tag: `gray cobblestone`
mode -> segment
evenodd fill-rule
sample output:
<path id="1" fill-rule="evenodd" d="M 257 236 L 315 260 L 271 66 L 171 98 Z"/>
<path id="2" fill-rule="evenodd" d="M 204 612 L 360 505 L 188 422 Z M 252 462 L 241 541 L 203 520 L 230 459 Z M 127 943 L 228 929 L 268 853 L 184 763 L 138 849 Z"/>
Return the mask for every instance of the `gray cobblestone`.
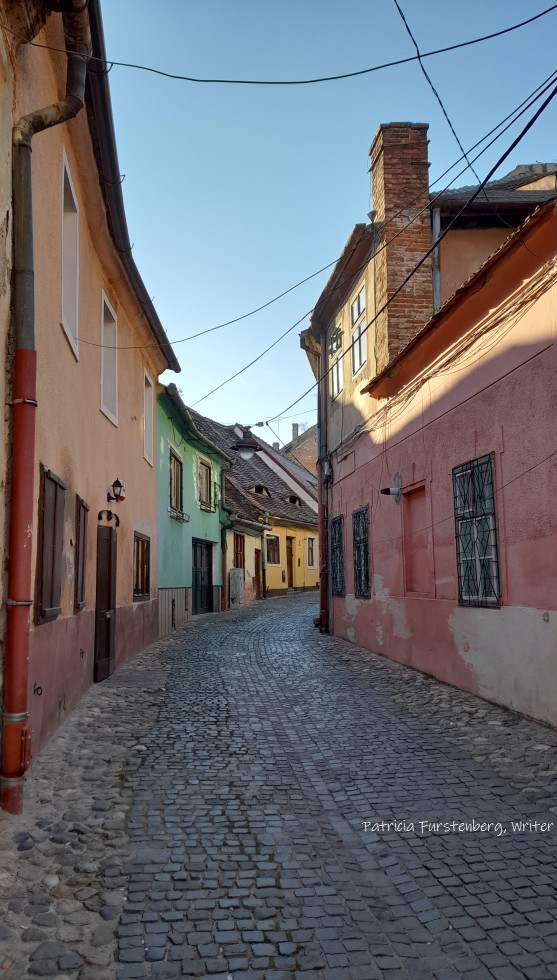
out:
<path id="1" fill-rule="evenodd" d="M 332 980 L 419 979 L 540 977 L 557 975 L 557 941 L 555 836 L 524 834 L 363 832 L 364 819 L 491 820 L 548 819 L 557 809 L 557 733 L 336 639 L 317 635 L 311 622 L 313 595 L 258 603 L 234 613 L 200 620 L 141 654 L 102 685 L 95 686 L 35 763 L 27 782 L 26 814 L 0 822 L 0 850 L 9 876 L 0 880 L 0 899 L 10 896 L 1 935 L 6 950 L 2 973 L 5 980 L 35 975 L 84 980 L 186 976 L 262 980 Z"/>

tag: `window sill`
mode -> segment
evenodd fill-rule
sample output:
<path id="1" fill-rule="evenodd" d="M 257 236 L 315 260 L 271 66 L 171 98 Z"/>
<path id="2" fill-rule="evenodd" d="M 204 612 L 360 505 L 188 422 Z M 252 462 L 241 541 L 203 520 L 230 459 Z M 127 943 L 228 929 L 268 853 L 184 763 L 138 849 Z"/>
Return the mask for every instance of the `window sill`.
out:
<path id="1" fill-rule="evenodd" d="M 134 594 L 133 597 L 133 602 L 140 602 L 149 601 L 151 597 L 150 598 L 150 594 L 144 594 L 138 595 Z"/>
<path id="2" fill-rule="evenodd" d="M 168 510 L 168 514 L 171 519 L 175 520 L 179 523 L 188 523 L 190 520 L 190 516 L 184 512 L 177 510 L 173 508 L 169 507 Z"/>
<path id="3" fill-rule="evenodd" d="M 204 511 L 206 512 L 213 513 L 216 511 L 216 507 L 215 507 L 208 503 L 200 501 L 198 501 L 199 508 Z"/>

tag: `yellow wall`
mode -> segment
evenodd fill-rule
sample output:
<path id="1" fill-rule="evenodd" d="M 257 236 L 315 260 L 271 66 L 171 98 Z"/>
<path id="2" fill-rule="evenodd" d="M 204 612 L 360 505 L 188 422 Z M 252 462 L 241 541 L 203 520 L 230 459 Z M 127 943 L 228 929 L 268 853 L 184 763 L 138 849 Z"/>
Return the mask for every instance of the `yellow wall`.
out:
<path id="1" fill-rule="evenodd" d="M 273 527 L 272 531 L 266 533 L 266 537 L 278 536 L 279 540 L 279 555 L 280 561 L 278 565 L 266 562 L 266 581 L 267 589 L 271 591 L 284 590 L 288 589 L 287 564 L 287 537 L 293 538 L 293 587 L 297 589 L 312 589 L 316 587 L 319 581 L 319 558 L 317 525 L 312 529 L 289 526 L 277 526 Z M 315 558 L 314 567 L 310 568 L 307 563 L 308 553 L 307 542 L 308 536 L 314 537 L 315 541 L 314 550 Z"/>

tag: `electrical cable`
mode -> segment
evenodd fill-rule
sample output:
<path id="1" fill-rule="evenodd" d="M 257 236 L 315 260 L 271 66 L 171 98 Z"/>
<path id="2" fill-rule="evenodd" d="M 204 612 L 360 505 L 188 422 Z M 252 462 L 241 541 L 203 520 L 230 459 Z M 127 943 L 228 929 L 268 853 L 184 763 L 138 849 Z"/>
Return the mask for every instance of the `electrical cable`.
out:
<path id="1" fill-rule="evenodd" d="M 428 84 L 440 107 L 453 136 L 464 158 L 478 183 L 480 182 L 480 178 L 469 158 L 450 118 L 447 110 L 440 95 L 423 63 L 422 56 L 417 42 L 398 0 L 392 0 L 401 18 L 407 32 L 415 48 L 420 68 Z M 505 221 L 497 211 L 485 190 L 484 189 L 483 194 L 492 211 L 501 222 L 508 227 L 512 227 L 509 223 Z"/>
<path id="2" fill-rule="evenodd" d="M 183 338 L 165 344 L 135 345 L 123 346 L 107 345 L 79 338 L 79 342 L 88 346 L 124 351 L 152 349 L 170 347 L 193 340 L 249 318 L 266 308 L 336 264 L 339 260 L 338 255 L 334 260 L 275 296 L 270 300 L 246 313 Z M 474 162 L 502 136 L 538 98 L 548 90 L 557 73 L 556 69 L 517 106 L 495 126 L 479 140 L 469 148 L 468 153 L 473 151 L 506 123 L 511 120 L 491 142 L 474 158 Z M 463 154 L 430 184 L 432 188 L 456 167 L 467 155 Z M 419 199 L 415 197 L 390 217 L 385 223 L 386 227 Z M 447 191 L 451 184 L 466 172 L 468 165 L 454 176 L 449 184 L 432 198 L 429 207 L 440 196 Z M 347 255 L 349 259 L 357 245 Z M 414 222 L 414 217 L 409 223 Z M 310 311 L 304 315 L 309 315 Z"/>
<path id="3" fill-rule="evenodd" d="M 482 191 L 489 179 L 525 134 L 554 96 L 557 91 L 556 87 L 552 94 L 543 104 L 532 120 L 490 171 L 488 175 L 479 185 L 469 199 L 447 226 L 435 242 L 375 316 L 360 332 L 360 337 L 366 333 L 370 327 L 387 308 L 390 303 L 407 284 L 415 273 L 425 262 L 472 202 Z M 238 377 L 260 360 L 305 319 L 313 311 L 309 310 L 253 359 L 228 378 L 193 403 L 193 408 Z M 424 210 L 428 210 L 433 202 L 429 201 L 407 225 L 396 233 L 389 241 L 385 243 L 373 254 L 377 255 L 401 235 Z M 337 284 L 337 289 L 353 280 L 368 263 L 370 258 L 366 258 L 365 262 L 346 279 Z M 330 373 L 334 365 L 344 358 L 354 348 L 354 341 L 335 361 L 327 371 L 325 377 Z M 319 384 L 320 379 L 283 411 L 287 411 L 292 407 L 297 404 Z M 273 416 L 266 422 L 275 420 L 278 416 Z"/>
<path id="4" fill-rule="evenodd" d="M 431 255 L 456 222 L 481 192 L 489 180 L 499 167 L 521 141 L 553 99 L 557 94 L 557 86 L 555 86 L 548 97 L 543 102 L 504 153 L 500 157 L 477 188 L 473 192 L 468 200 L 442 232 L 437 240 L 418 262 L 362 331 L 362 335 L 370 328 L 407 284 L 413 276 Z M 295 401 L 291 403 L 274 416 L 270 417 L 266 422 L 273 421 L 278 417 L 291 409 L 328 377 L 332 369 L 332 364 L 323 375 Z M 343 359 L 352 348 L 352 344 L 341 354 L 339 359 Z"/>
<path id="5" fill-rule="evenodd" d="M 346 73 L 307 79 L 273 80 L 211 78 L 202 78 L 172 73 L 144 65 L 91 56 L 88 60 L 100 63 L 104 67 L 109 66 L 109 72 L 114 66 L 143 71 L 173 80 L 199 84 L 211 84 L 257 86 L 301 86 L 348 79 L 366 75 L 385 69 L 402 65 L 418 60 L 417 55 Z M 475 45 L 511 33 L 536 21 L 557 9 L 557 3 L 529 18 L 511 26 L 483 36 L 430 51 L 421 54 L 421 58 L 431 57 Z M 68 55 L 66 49 L 60 48 L 29 40 L 23 35 L 0 22 L 0 27 L 29 45 Z"/>

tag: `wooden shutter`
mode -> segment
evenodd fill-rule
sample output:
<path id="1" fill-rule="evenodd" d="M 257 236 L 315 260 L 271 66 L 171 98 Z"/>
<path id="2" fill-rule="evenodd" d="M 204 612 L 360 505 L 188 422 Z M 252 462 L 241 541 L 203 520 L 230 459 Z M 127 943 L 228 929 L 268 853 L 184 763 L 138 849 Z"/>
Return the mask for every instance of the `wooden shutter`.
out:
<path id="1" fill-rule="evenodd" d="M 79 495 L 76 495 L 76 533 L 75 578 L 74 612 L 80 611 L 85 605 L 85 582 L 87 531 L 87 523 L 89 507 Z"/>
<path id="2" fill-rule="evenodd" d="M 57 618 L 61 610 L 61 583 L 63 540 L 64 508 L 66 485 L 62 480 L 41 464 L 40 551 L 38 562 L 39 575 L 38 588 L 38 609 L 37 622 L 42 623 Z"/>

